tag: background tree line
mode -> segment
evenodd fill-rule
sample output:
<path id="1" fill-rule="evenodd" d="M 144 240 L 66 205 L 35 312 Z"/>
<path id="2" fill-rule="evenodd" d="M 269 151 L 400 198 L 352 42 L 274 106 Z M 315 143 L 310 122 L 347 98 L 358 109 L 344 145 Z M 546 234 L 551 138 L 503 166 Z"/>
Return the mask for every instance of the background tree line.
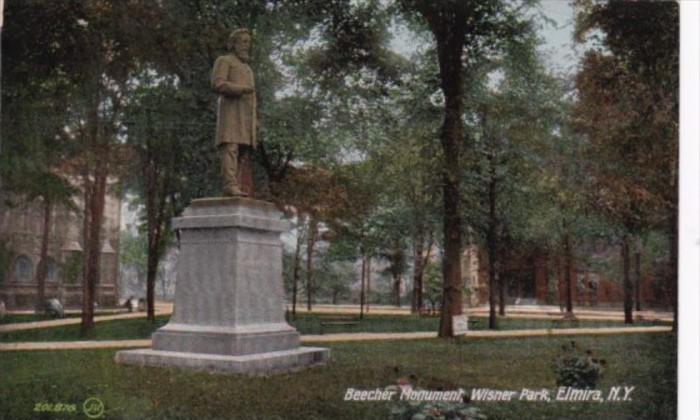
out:
<path id="1" fill-rule="evenodd" d="M 256 150 L 254 172 L 260 198 L 276 202 L 296 223 L 296 243 L 288 261 L 293 309 L 304 291 L 308 308 L 320 286 L 341 297 L 350 281 L 360 283 L 362 312 L 371 286 L 372 260 L 383 259 L 396 305 L 410 266 L 411 308 L 418 312 L 435 286 L 430 251 L 440 259 L 441 336 L 452 336 L 452 316 L 462 313 L 464 292 L 461 255 L 470 242 L 488 251 L 490 327 L 497 328 L 497 311 L 505 315 L 507 281 L 505 264 L 519 248 L 537 248 L 549 253 L 565 276 L 566 310 L 573 312 L 573 266 L 586 266 L 585 246 L 600 238 L 619 244 L 627 323 L 632 321 L 634 287 L 630 265 L 635 252 L 649 260 L 661 254 L 645 238 L 662 236 L 668 240 L 666 279 L 670 287 L 676 288 L 677 222 L 678 5 L 672 3 L 577 1 L 577 37 L 593 32 L 600 38 L 586 54 L 573 81 L 553 75 L 538 52 L 537 25 L 546 24 L 535 1 L 393 1 L 299 0 L 245 1 L 183 0 L 110 2 L 99 0 L 57 2 L 7 1 L 3 36 L 2 111 L 2 189 L 5 200 L 39 200 L 45 209 L 43 244 L 50 230 L 51 208 L 81 194 L 84 253 L 83 333 L 90 335 L 95 287 L 99 271 L 100 235 L 109 176 L 120 180 L 119 188 L 131 191 L 140 205 L 145 242 L 148 317 L 154 319 L 155 284 L 160 261 L 175 237 L 169 224 L 194 198 L 217 195 L 219 189 L 213 136 L 215 113 L 207 78 L 231 28 L 248 26 L 255 36 L 252 63 L 257 81 L 261 146 Z M 391 49 L 392 37 L 409 32 L 416 51 L 402 55 Z M 337 273 L 337 266 L 359 260 L 359 280 Z M 45 268 L 36 271 L 39 290 L 43 290 Z M 318 251 L 319 240 L 329 245 Z"/>

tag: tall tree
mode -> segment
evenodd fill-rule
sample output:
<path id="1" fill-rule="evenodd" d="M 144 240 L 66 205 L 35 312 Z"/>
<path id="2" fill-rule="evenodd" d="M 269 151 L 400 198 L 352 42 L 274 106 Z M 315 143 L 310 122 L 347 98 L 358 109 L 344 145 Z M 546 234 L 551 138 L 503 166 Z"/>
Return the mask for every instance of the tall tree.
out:
<path id="1" fill-rule="evenodd" d="M 440 86 L 444 97 L 444 118 L 440 136 L 444 158 L 444 165 L 442 169 L 443 193 L 443 232 L 444 248 L 443 271 L 443 308 L 439 330 L 439 337 L 454 337 L 452 317 L 462 313 L 461 259 L 462 241 L 462 226 L 460 182 L 460 167 L 464 138 L 464 76 L 469 77 L 469 65 L 484 55 L 494 53 L 505 38 L 518 36 L 528 26 L 519 16 L 520 10 L 502 1 L 486 0 L 469 2 L 455 1 L 436 2 L 423 0 L 401 0 L 399 5 L 409 18 L 425 24 L 434 36 L 439 67 Z"/>
<path id="2" fill-rule="evenodd" d="M 66 116 L 69 82 L 52 63 L 52 59 L 61 60 L 67 52 L 55 48 L 41 53 L 46 42 L 45 33 L 33 33 L 27 28 L 25 18 L 43 20 L 65 12 L 61 7 L 36 10 L 36 4 L 15 2 L 7 7 L 6 13 L 10 30 L 2 39 L 5 71 L 2 75 L 2 100 L 6 110 L 12 110 L 13 118 L 1 118 L 3 149 L 0 159 L 1 196 L 10 201 L 41 202 L 42 222 L 38 270 L 35 275 L 37 286 L 36 310 L 41 313 L 44 309 L 48 249 L 54 209 L 61 206 L 72 210 L 71 196 L 75 193 L 60 165 L 66 154 L 66 145 L 59 136 L 63 129 L 63 120 Z M 53 26 L 53 33 L 57 35 L 70 30 L 71 23 L 62 22 Z"/>
<path id="3" fill-rule="evenodd" d="M 57 87 L 55 93 L 43 97 L 55 107 L 64 107 L 56 116 L 60 129 L 56 134 L 66 146 L 61 157 L 71 163 L 60 168 L 77 176 L 83 193 L 84 275 L 82 334 L 88 336 L 92 332 L 95 291 L 100 271 L 101 234 L 105 197 L 108 187 L 108 176 L 112 174 L 120 157 L 117 152 L 117 135 L 119 131 L 119 117 L 123 108 L 130 73 L 137 56 L 142 52 L 139 36 L 143 33 L 141 23 L 150 13 L 147 2 L 132 2 L 128 4 L 110 4 L 98 1 L 50 3 L 36 2 L 14 2 L 8 9 L 8 28 L 12 24 L 21 45 L 26 47 L 16 64 L 17 73 L 45 72 L 38 83 Z M 34 80 L 33 75 L 25 80 Z"/>
<path id="4" fill-rule="evenodd" d="M 462 190 L 465 197 L 472 205 L 463 210 L 464 217 L 474 234 L 472 239 L 484 245 L 488 252 L 489 278 L 490 328 L 496 328 L 496 312 L 504 316 L 508 290 L 512 280 L 509 253 L 517 253 L 526 247 L 531 253 L 534 244 L 541 244 L 543 238 L 537 234 L 538 230 L 529 228 L 531 221 L 540 217 L 540 212 L 533 210 L 533 203 L 541 203 L 539 179 L 544 156 L 551 152 L 549 145 L 552 134 L 561 123 L 562 113 L 558 108 L 564 93 L 560 84 L 548 71 L 537 51 L 539 40 L 535 32 L 531 29 L 517 37 L 504 40 L 500 54 L 486 57 L 472 66 L 471 77 L 465 82 L 466 106 L 471 111 L 465 120 L 472 137 L 466 148 L 468 152 L 462 165 Z"/>
<path id="5" fill-rule="evenodd" d="M 600 188 L 599 201 L 606 211 L 622 228 L 620 239 L 623 258 L 625 293 L 625 321 L 631 323 L 633 286 L 630 277 L 629 245 L 642 229 L 662 223 L 666 226 L 670 252 L 669 268 L 669 282 L 676 291 L 677 279 L 677 224 L 678 152 L 679 8 L 676 2 L 664 2 L 578 1 L 577 34 L 579 40 L 584 40 L 591 30 L 599 30 L 603 33 L 601 49 L 587 51 L 582 69 L 577 76 L 577 87 L 580 93 L 580 100 L 576 109 L 577 128 L 588 136 L 593 150 L 609 158 L 605 162 L 615 161 L 615 166 L 603 163 L 596 168 L 596 178 Z M 677 304 L 674 296 L 674 327 L 677 320 Z"/>
<path id="6" fill-rule="evenodd" d="M 177 128 L 167 123 L 170 118 L 178 113 L 181 99 L 178 95 L 173 80 L 162 78 L 156 81 L 147 68 L 138 78 L 138 87 L 131 93 L 129 103 L 124 116 L 127 129 L 127 143 L 136 157 L 129 185 L 137 192 L 144 209 L 144 228 L 146 232 L 147 245 L 146 294 L 148 320 L 155 321 L 155 285 L 159 264 L 173 235 L 170 225 L 170 219 L 176 215 L 179 209 L 181 192 L 184 188 L 181 173 L 187 164 Z"/>

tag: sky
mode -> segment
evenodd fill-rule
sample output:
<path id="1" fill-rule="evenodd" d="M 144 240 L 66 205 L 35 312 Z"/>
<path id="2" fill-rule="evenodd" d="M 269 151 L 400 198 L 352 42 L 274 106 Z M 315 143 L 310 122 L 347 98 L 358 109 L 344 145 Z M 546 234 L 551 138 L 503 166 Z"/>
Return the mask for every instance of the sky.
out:
<path id="1" fill-rule="evenodd" d="M 564 72 L 567 74 L 573 74 L 577 63 L 581 54 L 580 48 L 577 50 L 573 41 L 574 19 L 574 10 L 568 0 L 541 0 L 541 10 L 544 15 L 550 19 L 556 22 L 556 26 L 550 25 L 546 25 L 539 29 L 540 36 L 544 39 L 544 43 L 540 49 L 545 55 L 547 62 L 555 72 Z"/>
<path id="2" fill-rule="evenodd" d="M 577 48 L 573 41 L 574 19 L 574 10 L 569 0 L 540 0 L 539 11 L 553 23 L 542 22 L 538 32 L 543 41 L 539 49 L 551 70 L 558 75 L 573 75 L 581 53 L 581 48 Z M 419 44 L 412 33 L 395 26 L 392 29 L 396 35 L 391 42 L 391 48 L 405 56 L 408 57 L 415 51 Z"/>

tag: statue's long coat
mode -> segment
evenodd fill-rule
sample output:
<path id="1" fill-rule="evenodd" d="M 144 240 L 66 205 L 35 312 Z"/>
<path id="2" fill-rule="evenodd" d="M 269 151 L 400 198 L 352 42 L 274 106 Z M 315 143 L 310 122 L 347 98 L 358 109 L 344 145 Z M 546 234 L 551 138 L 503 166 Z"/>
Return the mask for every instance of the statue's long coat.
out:
<path id="1" fill-rule="evenodd" d="M 216 145 L 227 143 L 245 144 L 256 147 L 256 93 L 238 94 L 233 89 L 244 87 L 255 88 L 253 73 L 249 65 L 243 62 L 233 54 L 219 57 L 215 63 L 211 78 L 212 89 L 219 94 L 217 109 Z"/>

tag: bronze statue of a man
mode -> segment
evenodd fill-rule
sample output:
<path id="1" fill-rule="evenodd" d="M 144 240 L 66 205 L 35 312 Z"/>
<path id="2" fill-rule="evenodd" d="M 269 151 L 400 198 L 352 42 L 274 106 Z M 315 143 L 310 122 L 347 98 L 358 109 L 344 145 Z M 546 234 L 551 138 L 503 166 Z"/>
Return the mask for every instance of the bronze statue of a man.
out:
<path id="1" fill-rule="evenodd" d="M 230 54 L 219 57 L 215 62 L 211 78 L 212 90 L 219 94 L 217 112 L 216 144 L 221 158 L 221 165 L 223 194 L 229 196 L 244 196 L 253 194 L 251 158 L 253 150 L 256 146 L 256 98 L 253 72 L 248 64 L 250 56 L 251 38 L 249 29 L 235 29 L 229 36 Z"/>

